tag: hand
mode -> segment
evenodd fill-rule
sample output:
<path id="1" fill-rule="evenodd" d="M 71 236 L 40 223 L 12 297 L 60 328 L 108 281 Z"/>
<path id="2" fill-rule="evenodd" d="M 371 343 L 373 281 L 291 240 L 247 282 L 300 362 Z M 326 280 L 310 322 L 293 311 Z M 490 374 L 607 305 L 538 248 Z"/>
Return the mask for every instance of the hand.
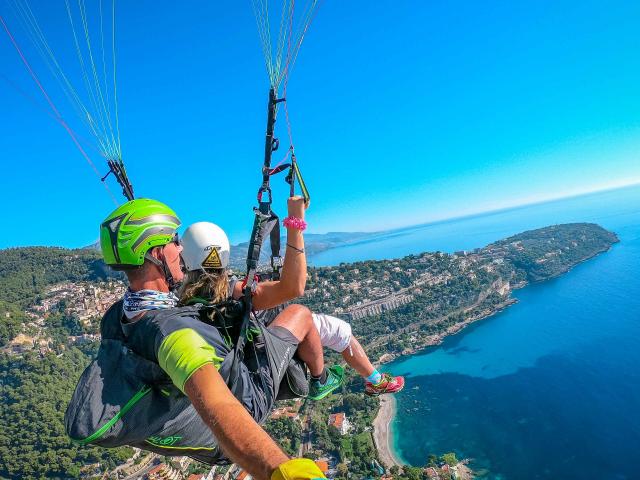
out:
<path id="1" fill-rule="evenodd" d="M 293 196 L 288 199 L 288 216 L 304 219 L 305 210 L 309 206 L 305 202 L 303 197 L 299 196 Z"/>
<path id="2" fill-rule="evenodd" d="M 305 458 L 296 458 L 281 464 L 271 475 L 271 480 L 276 480 L 295 479 L 300 480 L 305 479 L 314 480 L 326 478 L 322 472 L 312 460 Z"/>

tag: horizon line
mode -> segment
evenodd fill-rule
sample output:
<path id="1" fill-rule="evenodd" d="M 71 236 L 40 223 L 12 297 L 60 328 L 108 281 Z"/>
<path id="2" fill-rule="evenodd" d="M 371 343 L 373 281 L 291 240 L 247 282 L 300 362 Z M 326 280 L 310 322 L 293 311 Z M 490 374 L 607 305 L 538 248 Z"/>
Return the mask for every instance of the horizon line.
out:
<path id="1" fill-rule="evenodd" d="M 399 232 L 406 229 L 430 226 L 456 221 L 473 218 L 479 216 L 502 213 L 521 208 L 549 203 L 601 193 L 635 187 L 640 187 L 640 181 L 634 181 L 630 183 L 594 189 L 572 194 L 547 198 L 529 202 L 515 204 L 499 208 L 485 210 L 481 210 L 471 213 L 431 220 L 419 223 L 415 223 L 383 230 L 367 231 L 362 230 L 358 231 L 328 231 L 321 233 L 307 232 L 314 235 L 326 235 L 332 233 L 361 233 L 373 235 L 395 232 Z M 60 248 L 72 250 L 79 250 L 89 248 L 94 244 L 89 245 L 74 247 L 55 245 L 37 245 L 9 246 L 0 248 L 0 251 L 15 248 L 30 248 L 34 247 L 55 248 Z M 238 246 L 245 242 L 241 242 L 232 246 Z"/>
<path id="2" fill-rule="evenodd" d="M 325 232 L 328 233 L 361 233 L 380 234 L 399 231 L 412 228 L 431 226 L 455 221 L 468 219 L 480 216 L 502 213 L 521 208 L 532 206 L 541 205 L 558 201 L 581 197 L 601 193 L 635 187 L 640 187 L 640 181 L 634 181 L 631 183 L 623 184 L 579 192 L 561 196 L 551 197 L 524 203 L 519 203 L 499 208 L 484 210 L 432 220 L 428 220 L 424 222 L 406 225 L 385 230 L 379 230 L 368 232 Z"/>

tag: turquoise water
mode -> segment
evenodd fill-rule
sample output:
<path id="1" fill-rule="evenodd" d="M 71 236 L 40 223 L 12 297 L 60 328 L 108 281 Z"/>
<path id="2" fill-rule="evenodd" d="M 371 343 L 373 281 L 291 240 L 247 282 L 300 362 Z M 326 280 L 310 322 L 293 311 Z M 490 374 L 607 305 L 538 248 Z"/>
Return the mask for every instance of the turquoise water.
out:
<path id="1" fill-rule="evenodd" d="M 562 277 L 517 291 L 518 304 L 445 340 L 443 344 L 390 365 L 394 373 L 407 375 L 407 388 L 398 395 L 398 413 L 394 421 L 396 451 L 408 464 L 423 465 L 430 453 L 439 454 L 451 451 L 473 459 L 472 467 L 485 472 L 484 478 L 517 479 L 640 479 L 640 188 L 634 187 L 402 231 L 376 241 L 324 253 L 323 261 L 348 261 L 367 258 L 388 258 L 425 250 L 451 251 L 476 247 L 524 230 L 560 222 L 593 221 L 617 233 L 622 241 L 610 251 L 580 265 Z"/>

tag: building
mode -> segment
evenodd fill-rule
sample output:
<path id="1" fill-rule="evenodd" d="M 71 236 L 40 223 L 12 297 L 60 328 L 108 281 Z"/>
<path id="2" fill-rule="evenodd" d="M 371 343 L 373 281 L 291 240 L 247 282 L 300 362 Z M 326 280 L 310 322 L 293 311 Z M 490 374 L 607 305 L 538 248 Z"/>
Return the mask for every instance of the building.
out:
<path id="1" fill-rule="evenodd" d="M 192 459 L 186 456 L 181 456 L 183 457 L 175 457 L 172 461 L 173 466 L 178 469 L 182 471 L 186 471 L 189 466 L 193 461 Z"/>
<path id="2" fill-rule="evenodd" d="M 425 473 L 428 479 L 439 479 L 439 477 L 438 473 L 436 469 L 432 467 L 428 467 L 425 469 Z"/>
<path id="3" fill-rule="evenodd" d="M 182 480 L 183 476 L 180 472 L 166 464 L 162 463 L 154 468 L 148 472 L 147 477 L 150 480 Z"/>
<path id="4" fill-rule="evenodd" d="M 348 420 L 344 412 L 338 412 L 340 413 L 330 414 L 328 422 L 329 426 L 333 426 L 339 431 L 342 436 L 348 433 L 352 426 Z"/>
<path id="5" fill-rule="evenodd" d="M 299 419 L 299 416 L 297 407 L 282 407 L 274 410 L 271 414 L 270 419 L 276 419 L 285 417 L 295 420 Z"/>

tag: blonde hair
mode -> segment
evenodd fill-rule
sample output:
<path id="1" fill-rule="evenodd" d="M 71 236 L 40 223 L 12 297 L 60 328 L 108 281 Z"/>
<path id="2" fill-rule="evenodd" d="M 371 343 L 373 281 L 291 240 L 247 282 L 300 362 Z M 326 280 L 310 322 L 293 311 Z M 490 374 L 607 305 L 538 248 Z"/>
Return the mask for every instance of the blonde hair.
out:
<path id="1" fill-rule="evenodd" d="M 208 301 L 212 303 L 218 303 L 227 300 L 229 296 L 229 282 L 226 269 L 208 269 L 204 270 L 190 271 L 186 274 L 179 292 L 180 303 L 183 305 L 187 304 L 195 298 L 200 298 Z"/>

